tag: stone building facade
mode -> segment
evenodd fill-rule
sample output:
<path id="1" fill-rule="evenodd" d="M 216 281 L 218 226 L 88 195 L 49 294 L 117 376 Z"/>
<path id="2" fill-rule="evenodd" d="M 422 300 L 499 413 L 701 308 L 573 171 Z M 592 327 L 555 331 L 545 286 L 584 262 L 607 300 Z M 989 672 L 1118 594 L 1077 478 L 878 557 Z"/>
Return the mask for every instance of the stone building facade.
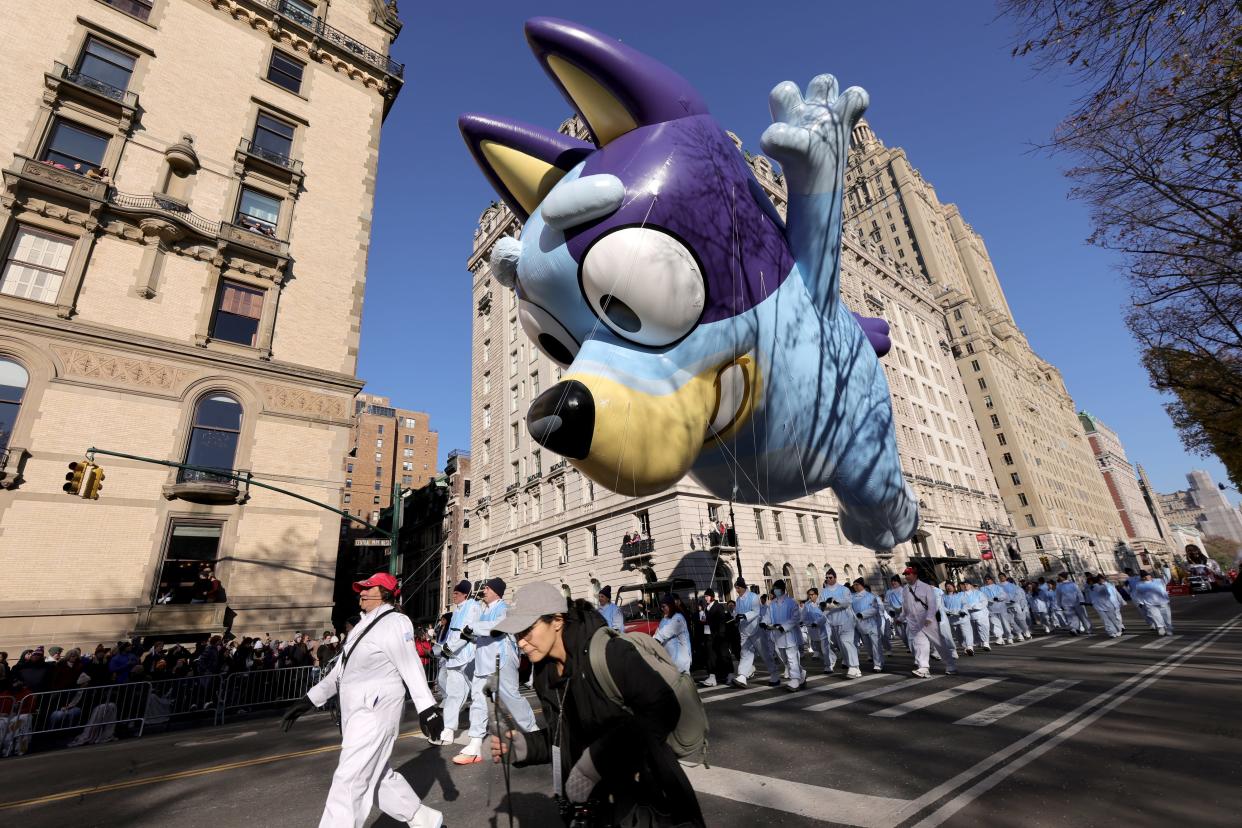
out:
<path id="1" fill-rule="evenodd" d="M 1116 554 L 1126 537 L 1076 413 L 1076 408 L 1057 369 L 1035 353 L 1014 318 L 983 240 L 966 222 L 956 206 L 940 202 L 933 187 L 910 163 L 903 149 L 886 147 L 863 120 L 856 128 L 847 172 L 845 213 L 879 249 L 881 256 L 909 266 L 932 286 L 946 322 L 941 334 L 954 356 L 1007 513 L 1012 515 L 1018 555 L 1028 570 L 1049 573 L 1068 566 L 1074 570 L 1116 570 L 1127 553 Z"/>
<path id="2" fill-rule="evenodd" d="M 89 645 L 139 634 L 189 638 L 222 631 L 227 614 L 238 633 L 323 628 L 329 618 L 340 519 L 328 511 L 225 477 L 100 456 L 107 478 L 97 502 L 62 493 L 66 466 L 92 447 L 241 473 L 320 501 L 336 501 L 359 382 L 355 375 L 381 125 L 402 83 L 403 68 L 386 55 L 402 24 L 381 0 L 62 0 L 50 4 L 5 0 L 1 14 L 6 32 L 39 35 L 6 37 L 5 82 L 0 88 L 0 255 L 0 375 L 3 415 L 0 479 L 0 649 L 43 643 Z"/>
<path id="3" fill-rule="evenodd" d="M 438 450 L 438 433 L 430 428 L 429 415 L 424 412 L 394 408 L 387 397 L 360 393 L 354 401 L 354 420 L 351 446 L 343 461 L 344 486 L 340 494 L 340 509 L 374 523 L 382 510 L 390 507 L 395 484 L 407 489 L 418 488 L 435 479 Z"/>
<path id="4" fill-rule="evenodd" d="M 537 579 L 556 581 L 574 597 L 591 597 L 605 583 L 617 587 L 653 579 L 688 578 L 702 587 L 727 585 L 737 573 L 766 586 L 783 577 L 795 593 L 821 584 L 824 571 L 831 566 L 843 577 L 869 577 L 877 583 L 915 558 L 942 577 L 956 564 L 984 566 L 976 536 L 986 520 L 999 540 L 1012 535 L 954 358 L 944 337 L 945 320 L 933 284 L 912 268 L 887 259 L 855 226 L 846 233 L 841 290 L 848 306 L 861 313 L 884 316 L 893 326 L 894 350 L 884 361 L 892 389 L 899 450 L 907 478 L 922 500 L 922 523 L 917 538 L 883 555 L 847 542 L 840 531 L 836 501 L 828 490 L 776 506 L 733 506 L 740 554 L 712 555 L 710 532 L 717 523 L 730 521 L 730 505 L 708 494 L 688 478 L 663 493 L 628 499 L 600 488 L 555 455 L 545 456 L 526 431 L 525 412 L 538 393 L 560 379 L 560 369 L 528 341 L 517 320 L 515 296 L 492 279 L 487 262 L 492 247 L 502 235 L 520 235 L 521 225 L 505 207 L 495 203 L 482 213 L 468 263 L 473 285 L 474 315 L 472 342 L 472 495 L 467 499 L 468 549 L 446 571 L 447 581 L 502 576 L 512 584 Z M 776 209 L 785 210 L 784 185 L 764 156 L 746 156 Z M 581 136 L 581 124 L 570 118 L 560 129 Z M 638 531 L 642 540 L 623 549 L 624 537 Z"/>
<path id="5" fill-rule="evenodd" d="M 1096 458 L 1098 468 L 1116 508 L 1126 534 L 1130 553 L 1123 565 L 1133 568 L 1149 567 L 1171 559 L 1165 536 L 1144 494 L 1135 466 L 1130 463 L 1120 439 L 1114 431 L 1093 415 L 1084 411 L 1078 415 Z"/>
<path id="6" fill-rule="evenodd" d="M 1215 484 L 1209 472 L 1202 470 L 1196 470 L 1187 474 L 1188 488 L 1171 493 L 1158 495 L 1160 506 L 1169 523 L 1196 527 L 1203 537 L 1221 537 L 1242 546 L 1242 509 L 1232 506 L 1224 494 Z"/>

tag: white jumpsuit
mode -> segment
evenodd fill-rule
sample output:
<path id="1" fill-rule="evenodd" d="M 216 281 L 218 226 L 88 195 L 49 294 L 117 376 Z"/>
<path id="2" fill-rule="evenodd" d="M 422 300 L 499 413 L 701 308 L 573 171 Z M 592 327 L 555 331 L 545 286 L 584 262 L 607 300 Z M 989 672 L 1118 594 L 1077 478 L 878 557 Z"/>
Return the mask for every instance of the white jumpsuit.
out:
<path id="1" fill-rule="evenodd" d="M 336 695 L 340 704 L 342 737 L 341 751 L 320 823 L 321 828 L 361 828 L 367 820 L 378 789 L 378 805 L 383 812 L 401 823 L 409 822 L 420 807 L 420 799 L 405 779 L 389 767 L 388 760 L 398 735 L 408 690 L 419 712 L 436 705 L 414 644 L 414 631 L 409 618 L 385 605 L 362 615 L 343 647 L 349 662 L 343 668 L 344 656 L 306 695 L 318 707 Z M 361 638 L 362 632 L 375 622 L 377 626 Z"/>
<path id="2" fill-rule="evenodd" d="M 692 661 L 692 652 L 688 629 L 684 618 L 681 613 L 674 612 L 661 620 L 653 637 L 658 642 L 662 644 L 668 652 L 670 660 L 681 673 L 690 673 Z"/>
<path id="3" fill-rule="evenodd" d="M 920 581 L 903 586 L 903 616 L 910 631 L 916 666 L 921 671 L 928 671 L 930 651 L 934 646 L 946 663 L 946 672 L 957 672 L 956 656 L 951 642 L 944 641 L 936 617 L 937 611 L 941 609 L 938 595 L 933 587 Z"/>
<path id="4" fill-rule="evenodd" d="M 788 674 L 789 686 L 794 687 L 801 686 L 805 681 L 805 675 L 800 664 L 800 610 L 795 599 L 787 595 L 781 595 L 770 600 L 769 605 L 773 644 L 778 653 L 782 654 Z"/>
<path id="5" fill-rule="evenodd" d="M 458 729 L 461 710 L 469 693 L 473 675 L 475 644 L 461 640 L 460 631 L 477 623 L 483 604 L 473 599 L 466 599 L 455 607 L 451 619 L 446 644 L 451 655 L 445 662 L 442 690 L 444 694 L 442 709 L 446 730 Z"/>
<path id="6" fill-rule="evenodd" d="M 843 583 L 832 586 L 826 584 L 820 591 L 821 606 L 824 611 L 831 640 L 849 670 L 857 670 L 859 665 L 858 651 L 855 642 L 855 616 L 852 607 L 852 593 Z"/>
<path id="7" fill-rule="evenodd" d="M 770 676 L 774 677 L 775 668 L 770 651 L 763 643 L 767 634 L 759 628 L 761 607 L 760 595 L 746 590 L 735 602 L 734 613 L 738 618 L 741 656 L 736 675 L 744 682 L 754 674 L 754 660 L 757 653 L 763 660 Z"/>

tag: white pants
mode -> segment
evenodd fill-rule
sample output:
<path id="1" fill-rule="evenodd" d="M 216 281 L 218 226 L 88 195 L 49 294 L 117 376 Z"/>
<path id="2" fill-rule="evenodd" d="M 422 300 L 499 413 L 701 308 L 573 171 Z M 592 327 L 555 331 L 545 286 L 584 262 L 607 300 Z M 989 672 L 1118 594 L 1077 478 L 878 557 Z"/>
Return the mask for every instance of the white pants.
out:
<path id="1" fill-rule="evenodd" d="M 989 613 L 983 608 L 978 608 L 968 612 L 968 619 L 971 630 L 973 640 L 982 646 L 989 645 L 990 637 L 989 631 L 990 627 Z"/>
<path id="2" fill-rule="evenodd" d="M 1093 605 L 1102 622 L 1107 635 L 1112 636 L 1117 636 L 1121 634 L 1121 627 L 1120 610 L 1109 606 L 1101 607 L 1097 605 Z"/>
<path id="3" fill-rule="evenodd" d="M 1160 633 L 1172 634 L 1173 628 L 1170 605 L 1166 604 L 1162 605 L 1146 605 L 1144 608 L 1152 626 Z"/>
<path id="4" fill-rule="evenodd" d="M 1012 640 L 1014 635 L 1008 609 L 1004 603 L 995 603 L 989 604 L 989 614 L 991 625 L 991 636 L 995 641 Z"/>
<path id="5" fill-rule="evenodd" d="M 931 621 L 914 632 L 912 639 L 915 660 L 917 668 L 923 670 L 929 669 L 930 650 L 933 645 L 944 661 L 947 669 L 956 670 L 956 658 L 953 648 L 942 638 L 939 626 L 933 617 Z"/>
<path id="6" fill-rule="evenodd" d="M 470 691 L 470 687 L 473 674 L 473 662 L 469 662 L 459 667 L 446 667 L 442 672 L 442 689 L 444 693 L 442 704 L 443 717 L 446 730 L 457 730 L 460 723 L 460 712 Z"/>
<path id="7" fill-rule="evenodd" d="M 824 672 L 830 672 L 835 665 L 836 657 L 831 646 L 831 640 L 826 623 L 813 629 L 812 642 L 812 647 L 822 658 Z"/>
<path id="8" fill-rule="evenodd" d="M 757 629 L 749 635 L 741 634 L 740 657 L 737 673 L 741 678 L 749 680 L 754 672 L 754 661 L 757 654 L 763 659 L 766 668 L 770 674 L 775 674 L 775 668 L 771 652 L 764 644 L 766 640 L 766 631 Z"/>
<path id="9" fill-rule="evenodd" d="M 1029 614 L 1024 600 L 1018 599 L 1022 602 L 1016 601 L 1008 607 L 1011 624 L 1015 631 L 1015 639 L 1020 635 L 1024 637 L 1030 633 Z"/>
<path id="10" fill-rule="evenodd" d="M 501 664 L 499 676 L 499 701 L 519 729 L 524 732 L 532 732 L 537 729 L 535 717 L 530 705 L 519 692 L 517 663 L 506 661 Z M 488 732 L 488 701 L 484 692 L 490 675 L 476 675 L 471 679 L 470 738 L 485 738 Z"/>
<path id="11" fill-rule="evenodd" d="M 838 652 L 845 661 L 848 669 L 857 669 L 859 665 L 858 651 L 855 642 L 855 625 L 844 622 L 833 623 L 829 622 L 827 627 L 832 643 L 835 643 Z M 847 612 L 850 610 L 840 610 L 837 614 Z"/>
<path id="12" fill-rule="evenodd" d="M 1090 633 L 1092 628 L 1090 620 L 1087 614 L 1085 605 L 1080 603 L 1069 607 L 1061 607 L 1066 619 L 1066 627 L 1073 631 L 1080 630 L 1086 633 Z"/>
<path id="13" fill-rule="evenodd" d="M 857 622 L 856 630 L 861 637 L 863 645 L 869 647 L 872 660 L 874 666 L 880 668 L 884 667 L 884 652 L 882 644 L 878 618 L 872 618 Z"/>
<path id="14" fill-rule="evenodd" d="M 779 641 L 784 640 L 783 644 L 774 643 L 775 648 L 785 664 L 788 672 L 788 680 L 794 684 L 802 684 L 805 680 L 805 675 L 800 662 L 800 648 L 797 636 L 792 633 L 788 633 L 781 639 L 776 639 Z"/>
<path id="15" fill-rule="evenodd" d="M 320 828 L 361 828 L 367 820 L 378 789 L 378 805 L 383 812 L 399 822 L 409 822 L 421 805 L 420 799 L 404 778 L 389 767 L 388 762 L 399 730 L 406 697 L 404 685 L 397 685 L 357 692 L 358 698 L 342 703 L 342 747 L 320 823 Z"/>
<path id="16" fill-rule="evenodd" d="M 950 622 L 953 628 L 956 632 L 960 641 L 961 647 L 965 650 L 973 650 L 974 644 L 974 639 L 971 626 L 970 613 L 964 613 L 961 618 L 952 618 Z"/>

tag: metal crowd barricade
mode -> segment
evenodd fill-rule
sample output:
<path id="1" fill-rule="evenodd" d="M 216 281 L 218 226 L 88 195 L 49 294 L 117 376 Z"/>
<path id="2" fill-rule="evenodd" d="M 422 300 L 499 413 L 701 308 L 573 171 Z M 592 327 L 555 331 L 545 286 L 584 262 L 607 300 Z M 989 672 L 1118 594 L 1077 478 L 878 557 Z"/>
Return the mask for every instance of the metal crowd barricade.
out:
<path id="1" fill-rule="evenodd" d="M 1 751 L 5 756 L 25 753 L 36 736 L 42 741 L 74 735 L 67 743 L 71 746 L 108 742 L 117 739 L 117 727 L 137 731 L 132 735 L 141 736 L 145 720 L 148 700 L 152 689 L 150 682 L 136 682 L 35 693 L 21 700 L 16 710 L 7 718 Z"/>
<path id="2" fill-rule="evenodd" d="M 225 677 L 218 707 L 216 722 L 222 724 L 228 712 L 247 711 L 285 704 L 300 698 L 315 684 L 319 676 L 319 668 L 314 666 L 230 673 Z"/>

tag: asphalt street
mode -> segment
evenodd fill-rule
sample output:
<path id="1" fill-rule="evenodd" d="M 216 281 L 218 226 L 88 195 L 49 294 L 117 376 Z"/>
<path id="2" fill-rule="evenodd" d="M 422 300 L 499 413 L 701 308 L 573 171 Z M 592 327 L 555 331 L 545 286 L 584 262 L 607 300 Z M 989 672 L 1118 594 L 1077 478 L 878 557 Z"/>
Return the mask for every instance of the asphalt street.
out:
<path id="1" fill-rule="evenodd" d="M 863 680 L 822 675 L 820 662 L 808 661 L 810 682 L 795 694 L 755 684 L 747 691 L 716 687 L 702 691 L 712 725 L 709 767 L 689 771 L 710 826 L 1008 826 L 1237 826 L 1242 778 L 1238 688 L 1242 677 L 1242 606 L 1226 594 L 1174 599 L 1175 637 L 1157 638 L 1127 609 L 1127 637 L 1052 635 L 960 660 L 961 675 L 948 677 L 935 661 L 932 680 L 913 679 L 910 657 L 898 646 L 885 673 L 874 674 L 865 662 Z M 317 824 L 336 759 L 339 735 L 325 715 L 310 715 L 286 735 L 268 718 L 0 761 L 0 823 L 17 826 L 304 826 Z M 446 826 L 508 826 L 510 804 L 516 826 L 559 825 L 548 798 L 549 768 L 513 769 L 508 796 L 501 768 L 492 765 L 452 766 L 454 748 L 429 746 L 410 715 L 392 761 L 430 805 L 444 811 Z M 377 811 L 367 825 L 398 825 Z"/>

